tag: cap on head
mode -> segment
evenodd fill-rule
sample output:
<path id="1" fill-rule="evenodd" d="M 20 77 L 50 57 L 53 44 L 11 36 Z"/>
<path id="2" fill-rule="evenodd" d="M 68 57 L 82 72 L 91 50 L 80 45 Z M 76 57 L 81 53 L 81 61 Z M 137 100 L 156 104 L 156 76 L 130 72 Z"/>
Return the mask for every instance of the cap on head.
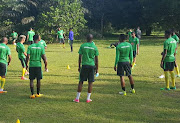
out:
<path id="1" fill-rule="evenodd" d="M 87 41 L 89 42 L 93 40 L 93 35 L 92 34 L 88 34 L 87 37 Z"/>

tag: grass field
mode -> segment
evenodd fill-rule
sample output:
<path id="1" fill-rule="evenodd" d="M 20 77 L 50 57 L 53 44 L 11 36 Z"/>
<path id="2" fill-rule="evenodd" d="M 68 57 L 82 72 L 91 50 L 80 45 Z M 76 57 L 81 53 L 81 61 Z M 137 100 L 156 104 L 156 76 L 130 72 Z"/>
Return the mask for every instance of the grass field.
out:
<path id="1" fill-rule="evenodd" d="M 94 84 L 93 92 L 91 97 L 93 102 L 88 104 L 86 103 L 87 87 L 87 83 L 85 83 L 81 96 L 80 103 L 73 103 L 72 100 L 76 97 L 76 93 L 78 81 L 78 50 L 82 42 L 75 42 L 74 47 L 74 52 L 70 53 L 70 48 L 66 43 L 66 49 L 60 48 L 59 44 L 49 44 L 46 53 L 48 60 L 48 65 L 49 73 L 44 73 L 44 77 L 42 81 L 41 92 L 45 96 L 41 98 L 37 98 L 33 100 L 29 99 L 30 94 L 29 81 L 24 81 L 20 80 L 21 72 L 21 66 L 14 48 L 11 44 L 10 46 L 12 54 L 12 62 L 8 69 L 7 79 L 5 88 L 9 93 L 0 95 L 0 123 L 15 123 L 18 118 L 21 120 L 21 123 L 78 123 L 76 122 L 84 123 L 88 122 L 105 123 L 121 123 L 125 122 L 134 123 L 163 123 L 167 122 L 172 123 L 179 123 L 180 121 L 180 79 L 176 78 L 177 84 L 177 91 L 161 91 L 160 88 L 165 86 L 164 79 L 160 79 L 158 78 L 163 72 L 160 66 L 161 54 L 163 47 L 163 38 L 148 37 L 141 40 L 140 53 L 137 59 L 137 65 L 132 73 L 134 77 L 136 93 L 135 95 L 127 93 L 127 96 L 122 96 L 117 93 L 121 90 L 119 78 L 113 69 L 115 57 L 115 49 L 111 49 L 105 48 L 112 42 L 118 41 L 114 38 L 105 40 L 94 40 L 100 52 L 99 61 L 99 71 L 100 75 Z M 126 80 L 126 89 L 129 90 L 130 86 L 127 77 Z M 177 61 L 180 66 L 180 52 L 177 56 Z M 70 65 L 71 69 L 67 71 L 67 65 Z"/>

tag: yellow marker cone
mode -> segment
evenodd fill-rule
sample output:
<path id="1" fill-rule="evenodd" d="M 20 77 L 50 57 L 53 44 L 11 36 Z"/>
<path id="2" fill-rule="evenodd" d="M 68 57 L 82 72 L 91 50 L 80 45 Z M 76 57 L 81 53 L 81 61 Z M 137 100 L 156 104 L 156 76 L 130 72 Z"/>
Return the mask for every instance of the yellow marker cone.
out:
<path id="1" fill-rule="evenodd" d="M 67 67 L 68 71 L 70 68 L 69 64 Z"/>
<path id="2" fill-rule="evenodd" d="M 17 119 L 16 123 L 20 123 L 20 121 L 21 120 Z"/>

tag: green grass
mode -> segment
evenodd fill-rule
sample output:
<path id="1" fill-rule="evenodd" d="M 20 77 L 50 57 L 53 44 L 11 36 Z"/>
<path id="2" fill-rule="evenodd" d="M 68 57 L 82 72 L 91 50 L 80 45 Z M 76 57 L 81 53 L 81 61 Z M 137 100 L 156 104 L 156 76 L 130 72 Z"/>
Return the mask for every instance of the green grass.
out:
<path id="1" fill-rule="evenodd" d="M 94 84 L 92 96 L 93 102 L 89 104 L 86 103 L 87 87 L 87 82 L 85 82 L 81 96 L 80 103 L 78 104 L 72 102 L 76 95 L 78 80 L 78 52 L 81 42 L 75 42 L 74 47 L 74 52 L 70 53 L 70 47 L 66 44 L 66 49 L 60 48 L 59 44 L 49 44 L 46 53 L 48 60 L 48 65 L 49 73 L 44 73 L 44 77 L 42 81 L 41 91 L 45 96 L 41 98 L 37 98 L 33 100 L 29 99 L 30 92 L 29 85 L 29 81 L 24 81 L 20 80 L 21 72 L 21 66 L 14 48 L 11 44 L 10 46 L 12 53 L 12 62 L 8 69 L 7 79 L 5 87 L 8 92 L 9 93 L 0 95 L 0 123 L 15 123 L 18 118 L 21 120 L 21 123 L 55 123 L 70 122 L 74 123 L 79 122 L 83 123 L 87 122 L 106 123 L 113 122 L 121 123 L 125 122 L 134 123 L 146 122 L 155 123 L 165 122 L 174 123 L 180 123 L 180 89 L 179 78 L 176 79 L 177 83 L 177 91 L 161 91 L 160 88 L 165 86 L 164 79 L 157 78 L 164 72 L 160 67 L 161 54 L 163 47 L 163 43 L 164 39 L 151 37 L 143 39 L 141 42 L 140 53 L 137 57 L 137 65 L 132 73 L 135 81 L 136 94 L 135 95 L 128 93 L 126 97 L 118 94 L 121 90 L 119 78 L 114 71 L 113 68 L 115 57 L 115 49 L 111 49 L 105 48 L 112 42 L 116 42 L 115 38 L 107 40 L 94 40 L 100 52 L 99 61 L 99 69 L 100 75 Z M 130 87 L 127 77 L 126 79 L 126 85 L 128 91 Z M 177 61 L 180 65 L 180 52 L 177 56 Z M 67 70 L 67 65 L 70 65 L 71 70 Z"/>

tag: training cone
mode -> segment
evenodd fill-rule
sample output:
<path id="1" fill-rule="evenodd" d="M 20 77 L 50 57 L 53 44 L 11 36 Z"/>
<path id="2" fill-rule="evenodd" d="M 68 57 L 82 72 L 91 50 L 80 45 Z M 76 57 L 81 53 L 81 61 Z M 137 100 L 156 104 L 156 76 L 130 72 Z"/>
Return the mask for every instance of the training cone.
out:
<path id="1" fill-rule="evenodd" d="M 17 119 L 16 123 L 20 123 L 20 121 L 21 120 Z"/>
<path id="2" fill-rule="evenodd" d="M 68 71 L 70 68 L 69 64 L 67 67 Z"/>

